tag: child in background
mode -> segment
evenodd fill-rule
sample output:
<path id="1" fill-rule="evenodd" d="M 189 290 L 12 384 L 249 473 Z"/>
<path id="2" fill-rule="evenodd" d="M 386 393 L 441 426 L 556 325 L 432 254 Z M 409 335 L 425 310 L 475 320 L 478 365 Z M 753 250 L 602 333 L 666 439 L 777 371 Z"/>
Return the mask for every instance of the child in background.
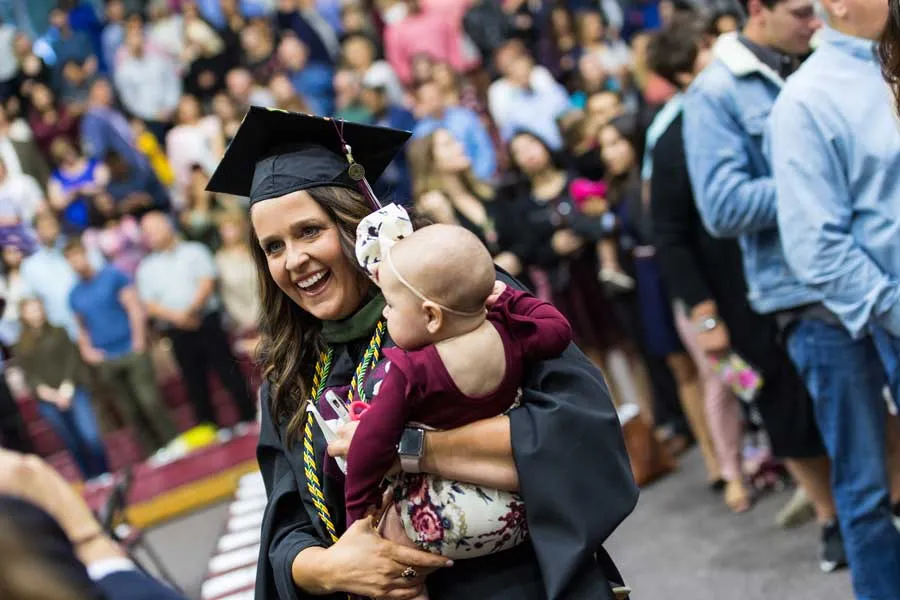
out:
<path id="1" fill-rule="evenodd" d="M 570 194 L 580 212 L 590 217 L 613 220 L 608 229 L 614 229 L 615 216 L 609 211 L 609 206 L 606 199 L 607 187 L 604 182 L 585 179 L 574 179 L 570 185 Z M 627 274 L 619 262 L 618 245 L 614 238 L 603 238 L 596 246 L 600 267 L 598 278 L 612 292 L 631 291 L 635 286 L 634 279 Z"/>
<path id="2" fill-rule="evenodd" d="M 359 425 L 347 456 L 346 500 L 348 525 L 372 512 L 382 496 L 380 485 L 395 461 L 397 444 L 407 423 L 414 422 L 435 429 L 449 429 L 501 414 L 515 405 L 525 370 L 531 362 L 557 357 L 571 343 L 572 333 L 568 321 L 550 304 L 497 282 L 490 253 L 476 236 L 460 226 L 432 225 L 415 232 L 380 252 L 359 252 L 380 231 L 370 215 L 358 228 L 358 256 L 381 288 L 386 304 L 384 311 L 389 335 L 397 347 L 384 350 L 390 364 L 372 402 L 359 418 Z M 394 508 L 389 508 L 381 525 L 384 537 L 454 558 L 470 558 L 515 546 L 526 538 L 523 507 L 517 495 L 500 493 L 492 503 L 475 496 L 471 504 L 457 492 L 450 503 L 430 496 L 419 477 L 412 475 L 400 482 Z M 439 511 L 436 527 L 445 529 L 443 533 L 422 529 L 421 511 Z M 505 529 L 513 512 L 519 524 L 512 533 Z M 450 539 L 469 528 L 469 541 Z M 473 543 L 475 530 L 491 532 L 486 536 L 478 535 L 481 545 Z M 386 209 L 373 214 L 376 220 Z"/>

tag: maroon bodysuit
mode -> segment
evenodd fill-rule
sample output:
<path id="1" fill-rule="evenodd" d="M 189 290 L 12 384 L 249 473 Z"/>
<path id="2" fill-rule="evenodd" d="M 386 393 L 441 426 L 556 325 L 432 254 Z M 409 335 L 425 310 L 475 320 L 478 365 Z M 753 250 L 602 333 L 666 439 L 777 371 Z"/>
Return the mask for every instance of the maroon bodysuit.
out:
<path id="1" fill-rule="evenodd" d="M 478 397 L 471 397 L 462 393 L 454 383 L 433 344 L 411 352 L 396 348 L 385 349 L 385 354 L 390 363 L 380 387 L 369 408 L 362 416 L 348 452 L 345 487 L 348 527 L 380 501 L 380 484 L 396 458 L 396 448 L 406 424 L 412 422 L 440 430 L 453 429 L 472 422 L 502 414 L 514 403 L 528 363 L 557 357 L 571 343 L 572 328 L 559 311 L 550 304 L 508 286 L 488 312 L 487 319 L 496 329 L 502 340 L 506 359 L 506 371 L 498 388 L 492 393 Z"/>

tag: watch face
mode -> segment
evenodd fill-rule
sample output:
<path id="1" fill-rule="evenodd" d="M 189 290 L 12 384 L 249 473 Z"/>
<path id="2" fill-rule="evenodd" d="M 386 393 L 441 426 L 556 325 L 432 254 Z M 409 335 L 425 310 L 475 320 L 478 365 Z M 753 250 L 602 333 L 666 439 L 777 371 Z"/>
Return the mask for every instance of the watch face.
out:
<path id="1" fill-rule="evenodd" d="M 424 444 L 424 432 L 422 429 L 406 428 L 402 435 L 398 449 L 398 454 L 409 456 L 421 456 Z"/>

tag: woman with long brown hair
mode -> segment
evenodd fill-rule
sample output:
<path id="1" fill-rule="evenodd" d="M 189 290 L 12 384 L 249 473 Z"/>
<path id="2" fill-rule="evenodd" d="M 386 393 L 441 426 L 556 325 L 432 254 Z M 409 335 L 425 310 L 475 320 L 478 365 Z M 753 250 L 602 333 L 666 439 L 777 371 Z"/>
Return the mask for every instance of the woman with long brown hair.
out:
<path id="1" fill-rule="evenodd" d="M 42 301 L 29 297 L 21 303 L 19 312 L 22 323 L 22 332 L 16 347 L 16 364 L 22 369 L 27 383 L 37 396 L 39 412 L 67 446 L 87 482 L 110 472 L 107 458 L 88 389 L 88 375 L 77 348 L 64 329 L 48 324 Z"/>
<path id="2" fill-rule="evenodd" d="M 671 300 L 663 283 L 655 248 L 652 244 L 651 219 L 649 198 L 644 195 L 639 175 L 640 149 L 643 145 L 639 138 L 637 121 L 630 117 L 618 117 L 602 128 L 598 137 L 609 184 L 609 199 L 612 213 L 620 220 L 620 251 L 632 265 L 637 285 L 635 295 L 628 302 L 635 336 L 648 363 L 665 363 L 675 381 L 679 401 L 691 431 L 701 450 L 710 484 L 718 483 L 722 476 L 721 467 L 707 421 L 705 403 L 697 367 L 683 346 L 676 328 Z M 739 476 L 729 481 L 729 495 L 734 506 L 745 510 L 748 503 L 747 492 Z M 659 400 L 663 382 L 657 377 L 655 383 Z"/>
<path id="3" fill-rule="evenodd" d="M 652 395 L 644 366 L 619 317 L 597 277 L 599 269 L 595 243 L 610 232 L 606 223 L 581 213 L 570 193 L 571 177 L 560 159 L 542 139 L 529 132 L 519 132 L 510 140 L 509 151 L 514 171 L 523 181 L 514 195 L 510 212 L 518 216 L 513 246 L 522 249 L 521 260 L 526 267 L 539 269 L 548 275 L 552 301 L 571 322 L 577 343 L 596 364 L 604 369 L 618 399 L 623 402 L 639 404 L 645 417 L 651 413 L 650 402 Z"/>
<path id="4" fill-rule="evenodd" d="M 382 358 L 382 349 L 392 344 L 383 319 L 384 299 L 359 266 L 354 253 L 357 226 L 376 202 L 364 177 L 375 180 L 405 143 L 408 133 L 252 107 L 210 183 L 210 190 L 250 197 L 251 246 L 259 277 L 262 303 L 261 352 L 265 381 L 261 390 L 261 430 L 258 456 L 269 499 L 263 521 L 256 593 L 258 597 L 310 600 L 318 594 L 341 600 L 349 594 L 377 598 L 412 599 L 426 587 L 432 600 L 495 599 L 524 600 L 558 596 L 576 588 L 604 600 L 615 598 L 609 581 L 622 582 L 601 544 L 635 505 L 636 493 L 617 418 L 599 372 L 573 347 L 562 358 L 529 366 L 521 405 L 504 415 L 442 433 L 408 426 L 398 449 L 401 470 L 522 493 L 525 502 L 531 539 L 518 547 L 492 556 L 458 561 L 448 569 L 447 559 L 393 543 L 378 536 L 372 516 L 346 527 L 342 470 L 327 455 L 345 457 L 355 427 L 347 423 L 328 444 L 320 420 L 337 417 L 336 405 L 372 399 L 388 365 Z"/>
<path id="5" fill-rule="evenodd" d="M 504 210 L 506 203 L 496 198 L 492 186 L 477 178 L 461 143 L 447 130 L 439 129 L 427 136 L 411 142 L 407 155 L 412 174 L 414 204 L 418 213 L 437 223 L 460 225 L 473 232 L 482 240 L 495 258 L 496 263 L 514 276 L 521 275 L 521 265 L 514 253 L 505 249 L 501 233 L 503 226 L 508 223 Z"/>

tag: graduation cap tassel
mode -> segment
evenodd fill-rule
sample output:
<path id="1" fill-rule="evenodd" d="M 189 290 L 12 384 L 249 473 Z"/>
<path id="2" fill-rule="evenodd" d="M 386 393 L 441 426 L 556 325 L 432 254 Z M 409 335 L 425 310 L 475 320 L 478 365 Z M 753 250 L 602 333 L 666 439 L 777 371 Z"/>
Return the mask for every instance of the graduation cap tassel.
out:
<path id="1" fill-rule="evenodd" d="M 360 192 L 368 201 L 374 210 L 376 211 L 382 208 L 382 204 L 377 198 L 365 176 L 365 171 L 364 167 L 353 159 L 351 146 L 344 144 L 345 153 L 349 163 L 348 173 L 351 179 L 355 181 Z"/>
<path id="2" fill-rule="evenodd" d="M 348 174 L 352 180 L 356 182 L 358 190 L 365 197 L 372 207 L 374 211 L 381 209 L 382 205 L 376 196 L 365 176 L 365 168 L 353 158 L 351 146 L 346 143 L 343 134 L 343 127 L 344 121 L 341 119 L 339 127 L 337 121 L 333 121 L 349 165 Z"/>

